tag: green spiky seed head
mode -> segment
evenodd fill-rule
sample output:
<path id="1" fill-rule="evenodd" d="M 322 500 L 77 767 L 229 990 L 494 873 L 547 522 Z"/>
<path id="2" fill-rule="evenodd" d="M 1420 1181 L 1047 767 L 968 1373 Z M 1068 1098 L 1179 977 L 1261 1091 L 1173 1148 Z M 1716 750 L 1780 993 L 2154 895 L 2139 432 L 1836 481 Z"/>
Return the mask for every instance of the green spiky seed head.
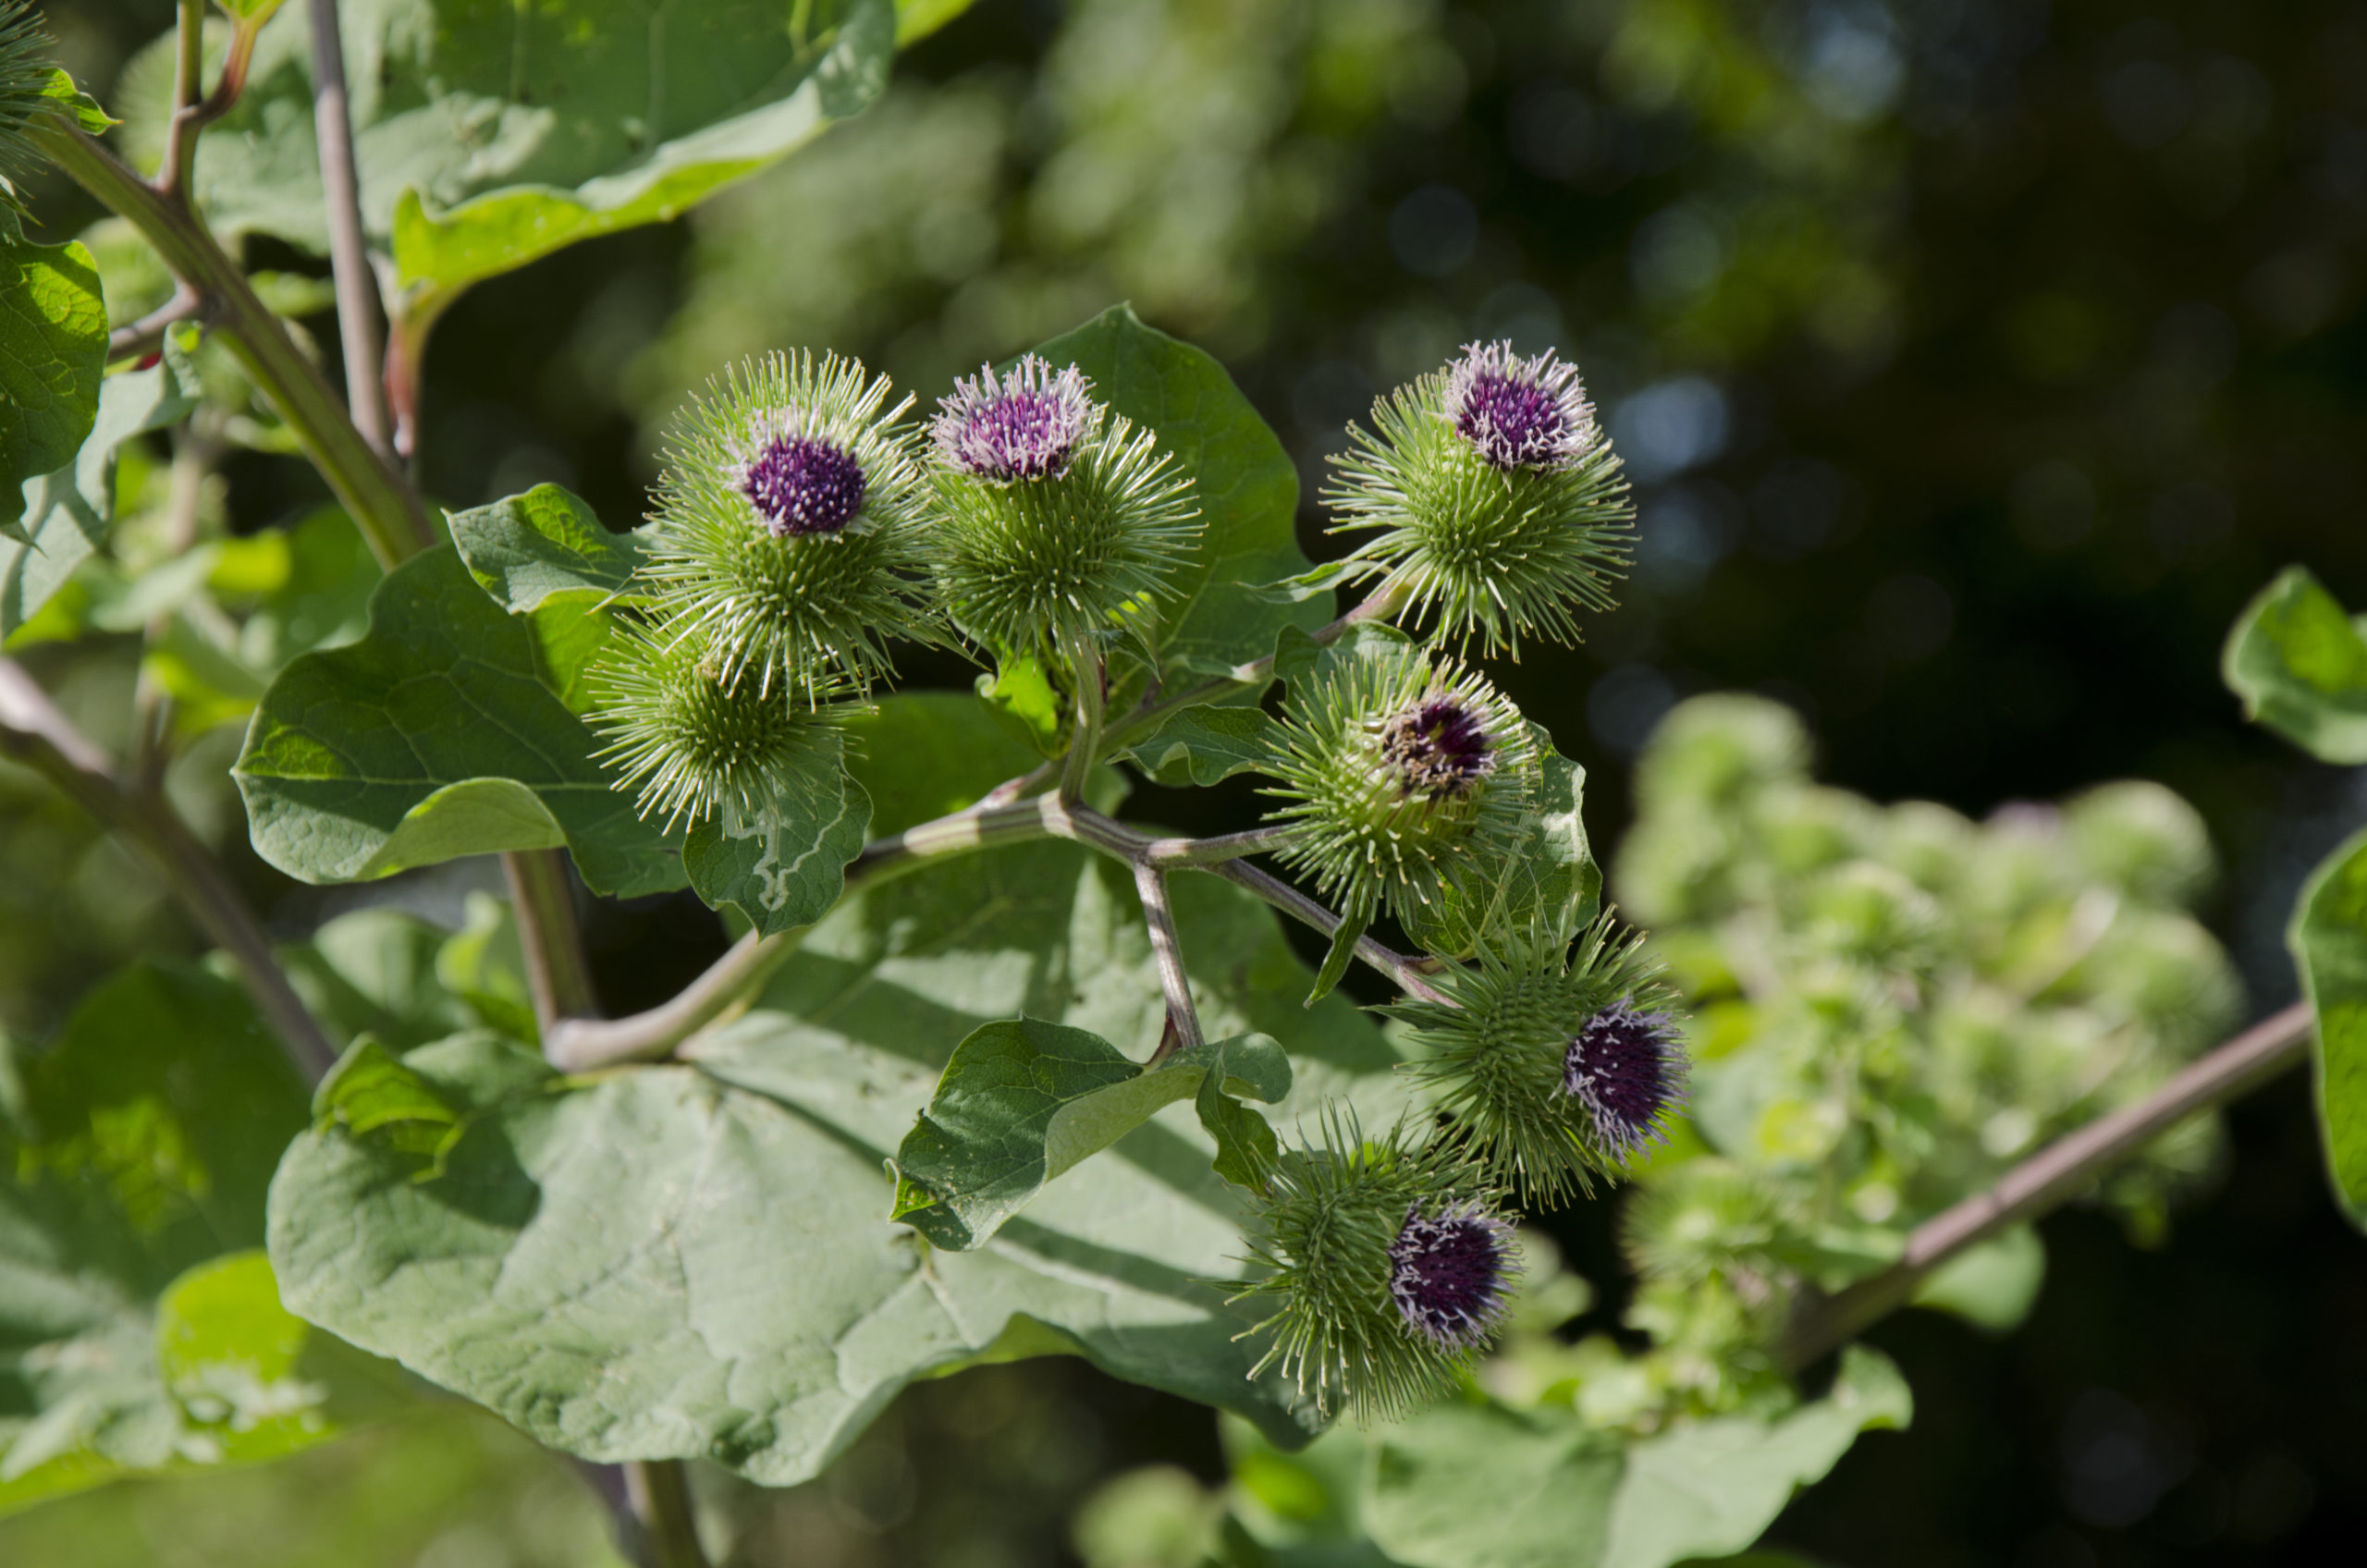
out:
<path id="1" fill-rule="evenodd" d="M 786 704 L 748 668 L 731 674 L 722 651 L 700 634 L 666 634 L 637 625 L 619 631 L 587 680 L 594 702 L 591 723 L 608 743 L 598 758 L 617 768 L 619 789 L 635 792 L 641 816 L 662 815 L 667 829 L 719 816 L 728 827 L 766 821 L 779 795 L 841 766 L 835 711 L 821 702 L 846 693 L 842 688 L 824 688 L 814 704 Z"/>
<path id="2" fill-rule="evenodd" d="M 998 652 L 1040 655 L 1122 630 L 1143 631 L 1150 602 L 1170 593 L 1168 580 L 1200 532 L 1191 482 L 1150 430 L 1137 428 L 1090 398 L 1091 383 L 1073 365 L 1057 371 L 1032 354 L 1000 379 L 989 369 L 957 384 L 934 423 L 933 499 L 938 534 L 934 561 L 936 579 L 956 624 Z"/>
<path id="3" fill-rule="evenodd" d="M 1390 1011 L 1413 1026 L 1419 1049 L 1408 1068 L 1431 1105 L 1453 1118 L 1459 1135 L 1500 1181 L 1530 1201 L 1550 1204 L 1588 1188 L 1590 1173 L 1623 1174 L 1662 1136 L 1686 1091 L 1686 1060 L 1670 993 L 1641 949 L 1640 935 L 1621 935 L 1606 917 L 1588 929 L 1572 949 L 1552 942 L 1482 946 L 1476 964 L 1450 967 L 1432 982 L 1446 1001 L 1402 1001 Z"/>
<path id="4" fill-rule="evenodd" d="M 928 551 L 914 432 L 897 423 L 911 400 L 889 409 L 889 379 L 872 377 L 852 359 L 773 353 L 731 368 L 692 401 L 666 451 L 645 583 L 656 602 L 653 613 L 670 633 L 695 637 L 736 692 L 744 674 L 757 692 L 812 705 L 840 685 L 865 690 L 890 672 L 889 640 L 930 641 L 937 635 L 918 594 Z"/>
<path id="5" fill-rule="evenodd" d="M 0 0 L 0 214 L 20 214 L 25 211 L 21 188 L 41 160 L 28 133 L 35 116 L 43 111 L 53 67 L 47 57 L 50 44 L 27 0 Z"/>
<path id="6" fill-rule="evenodd" d="M 1535 742 L 1515 708 L 1483 678 L 1441 655 L 1431 655 L 1388 629 L 1365 627 L 1327 653 L 1308 674 L 1291 681 L 1275 747 L 1263 767 L 1277 782 L 1266 791 L 1286 802 L 1269 815 L 1291 830 L 1276 855 L 1286 864 L 1314 877 L 1323 897 L 1339 902 L 1349 916 L 1367 918 L 1380 906 L 1402 912 L 1429 906 L 1460 878 L 1484 877 L 1515 840 L 1527 774 L 1536 766 Z"/>
<path id="7" fill-rule="evenodd" d="M 1275 1366 L 1322 1415 L 1343 1411 L 1356 1421 L 1394 1420 L 1453 1388 L 1502 1322 L 1520 1265 L 1511 1226 L 1494 1213 L 1494 1198 L 1453 1149 L 1442 1144 L 1416 1145 L 1402 1126 L 1381 1140 L 1366 1140 L 1351 1116 L 1327 1117 L 1318 1145 L 1283 1151 L 1248 1222 L 1250 1260 L 1262 1273 L 1242 1294 L 1277 1298 L 1278 1308 L 1252 1332 L 1270 1332 L 1272 1342 L 1252 1375 Z"/>
<path id="8" fill-rule="evenodd" d="M 1331 532 L 1363 533 L 1355 559 L 1358 571 L 1403 591 L 1406 613 L 1459 640 L 1479 639 L 1487 652 L 1517 651 L 1525 633 L 1566 644 L 1579 640 L 1575 611 L 1612 608 L 1611 588 L 1631 560 L 1634 510 L 1620 464 L 1571 366 L 1547 354 L 1524 360 L 1506 344 L 1472 345 L 1453 362 L 1375 403 L 1372 430 L 1352 427 L 1350 450 L 1334 458 L 1337 472 L 1323 494 L 1338 519 Z"/>

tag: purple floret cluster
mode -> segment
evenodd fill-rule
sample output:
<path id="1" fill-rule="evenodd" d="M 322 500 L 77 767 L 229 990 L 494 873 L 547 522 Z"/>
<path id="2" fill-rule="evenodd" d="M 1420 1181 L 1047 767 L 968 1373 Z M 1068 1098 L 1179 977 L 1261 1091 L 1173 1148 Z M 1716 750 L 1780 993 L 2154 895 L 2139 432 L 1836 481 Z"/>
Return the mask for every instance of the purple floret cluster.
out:
<path id="1" fill-rule="evenodd" d="M 1598 423 L 1574 365 L 1558 361 L 1551 350 L 1529 359 L 1515 354 L 1509 342 L 1468 345 L 1448 372 L 1444 410 L 1453 426 L 1490 465 L 1502 471 L 1563 468 L 1581 458 L 1597 443 Z"/>
<path id="2" fill-rule="evenodd" d="M 774 537 L 840 533 L 861 510 L 866 493 L 866 479 L 857 458 L 842 447 L 813 435 L 791 435 L 770 438 L 743 467 L 737 484 Z"/>
<path id="3" fill-rule="evenodd" d="M 1686 1067 L 1680 1030 L 1665 1012 L 1639 1011 L 1624 998 L 1591 1016 L 1570 1041 L 1564 1054 L 1563 1090 L 1587 1109 L 1602 1147 L 1621 1158 L 1630 1158 L 1665 1137 L 1664 1116 L 1683 1100 Z"/>
<path id="4" fill-rule="evenodd" d="M 1390 1251 L 1392 1296 L 1407 1325 L 1441 1348 L 1464 1351 L 1482 1344 L 1501 1318 L 1516 1268 L 1512 1253 L 1512 1226 L 1471 1204 L 1454 1204 L 1429 1219 L 1410 1210 Z"/>
<path id="5" fill-rule="evenodd" d="M 930 434 L 937 452 L 943 464 L 975 477 L 1000 483 L 1057 478 L 1065 473 L 1078 448 L 1091 435 L 1095 418 L 1089 382 L 1073 364 L 1055 372 L 1046 360 L 1032 354 L 1024 357 L 1009 374 L 998 379 L 989 365 L 975 378 L 956 381 L 954 394 L 943 398 Z"/>

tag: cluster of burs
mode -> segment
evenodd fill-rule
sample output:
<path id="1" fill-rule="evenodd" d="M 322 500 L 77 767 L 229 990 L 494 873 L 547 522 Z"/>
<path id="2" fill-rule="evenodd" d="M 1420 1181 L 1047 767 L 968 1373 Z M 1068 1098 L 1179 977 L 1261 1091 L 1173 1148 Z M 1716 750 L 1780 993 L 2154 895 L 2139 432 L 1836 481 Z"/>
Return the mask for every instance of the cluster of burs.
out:
<path id="1" fill-rule="evenodd" d="M 1318 1407 L 1384 1418 L 1453 1386 L 1501 1324 L 1518 1264 L 1507 1207 L 1560 1202 L 1629 1166 L 1662 1137 L 1686 1075 L 1672 997 L 1632 936 L 1594 916 L 1591 897 L 1536 898 L 1526 850 L 1545 809 L 1551 743 L 1460 653 L 1517 651 L 1521 637 L 1575 641 L 1576 610 L 1607 608 L 1633 530 L 1618 462 L 1571 365 L 1482 344 L 1378 403 L 1325 496 L 1358 549 L 1325 581 L 1375 581 L 1371 595 L 1295 665 L 1258 768 L 1269 779 L 1271 851 L 1357 929 L 1387 913 L 1438 962 L 1392 1011 L 1409 1029 L 1417 1109 L 1383 1130 L 1334 1105 L 1257 1170 L 1246 1240 L 1276 1365 Z M 860 365 L 836 357 L 772 356 L 721 377 L 692 409 L 669 447 L 634 618 L 593 681 L 608 756 L 649 815 L 747 825 L 811 770 L 841 766 L 831 727 L 889 675 L 896 639 L 965 648 L 1003 667 L 1030 660 L 1065 702 L 1068 745 L 1096 747 L 1090 715 L 1157 680 L 1149 649 L 1201 532 L 1200 504 L 1176 451 L 1101 404 L 1081 371 L 1032 357 L 960 383 L 925 424 Z"/>

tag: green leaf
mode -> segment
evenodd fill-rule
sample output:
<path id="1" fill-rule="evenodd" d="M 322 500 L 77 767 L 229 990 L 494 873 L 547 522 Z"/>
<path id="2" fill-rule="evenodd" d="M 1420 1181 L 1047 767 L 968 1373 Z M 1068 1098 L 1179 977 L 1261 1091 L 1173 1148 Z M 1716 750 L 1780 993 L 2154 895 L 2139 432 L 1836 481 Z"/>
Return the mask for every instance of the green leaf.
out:
<path id="1" fill-rule="evenodd" d="M 1768 1528 L 1798 1490 L 1827 1474 L 1865 1430 L 1907 1427 L 1912 1416 L 1912 1395 L 1895 1365 L 1878 1351 L 1857 1344 L 1844 1350 L 1839 1373 L 1827 1395 L 1771 1422 L 1746 1416 L 1711 1418 L 1638 1440 L 1629 1449 L 1627 1469 L 1612 1507 L 1602 1568 L 1661 1568 L 1696 1557 L 1711 1557 L 1746 1550 Z"/>
<path id="2" fill-rule="evenodd" d="M 1863 1429 L 1905 1427 L 1912 1410 L 1907 1386 L 1886 1357 L 1855 1345 L 1844 1353 L 1842 1370 L 1827 1396 L 1772 1420 L 1743 1415 L 1703 1419 L 1628 1443 L 1562 1409 L 1515 1410 L 1491 1403 L 1441 1405 L 1372 1435 L 1361 1516 L 1376 1545 L 1408 1568 L 1655 1568 L 1741 1551 L 1753 1544 L 1800 1488 L 1826 1474 Z"/>
<path id="3" fill-rule="evenodd" d="M 757 0 L 684 0 L 653 10 L 615 0 L 560 0 L 523 10 L 444 0 L 350 0 L 341 9 L 365 227 L 378 247 L 391 249 L 401 287 L 444 296 L 586 238 L 673 217 L 730 183 L 758 171 L 870 103 L 883 88 L 895 43 L 897 18 L 887 0 L 834 0 L 791 8 Z M 201 149 L 198 190 L 217 233 L 271 232 L 320 253 L 327 248 L 312 125 L 309 29 L 300 11 L 262 32 L 245 93 Z"/>
<path id="4" fill-rule="evenodd" d="M 2347 840 L 2315 871 L 2301 891 L 2287 937 L 2315 1014 L 2314 1075 L 2321 1128 L 2332 1184 L 2352 1223 L 2367 1230 L 2367 830 Z"/>
<path id="5" fill-rule="evenodd" d="M 1309 564 L 1295 544 L 1296 471 L 1281 443 L 1213 357 L 1140 323 L 1129 306 L 1120 305 L 1035 349 L 1056 366 L 1075 362 L 1094 382 L 1097 396 L 1121 415 L 1157 431 L 1161 447 L 1173 453 L 1194 482 L 1203 532 L 1194 551 L 1170 580 L 1177 595 L 1161 603 L 1151 637 L 1160 680 L 1183 686 L 1194 676 L 1223 675 L 1270 654 L 1285 626 L 1313 631 L 1331 619 L 1321 606 L 1271 604 L 1253 586 L 1306 570 Z"/>
<path id="6" fill-rule="evenodd" d="M 447 514 L 453 543 L 473 579 L 513 615 L 536 610 L 556 596 L 581 604 L 601 603 L 624 594 L 644 555 L 640 535 L 609 532 L 585 502 L 559 485 L 546 484 L 485 506 Z"/>
<path id="7" fill-rule="evenodd" d="M 114 475 L 118 447 L 142 434 L 176 423 L 195 406 L 184 361 L 172 351 L 150 370 L 109 376 L 100 388 L 95 419 L 87 437 L 67 465 L 22 484 L 22 537 L 31 543 L 0 538 L 0 639 L 11 636 L 42 608 L 81 564 L 103 545 L 115 516 Z"/>
<path id="8" fill-rule="evenodd" d="M 282 1147 L 304 1124 L 304 1087 L 238 986 L 201 969 L 141 964 L 111 978 L 82 1002 L 47 1049 L 16 1063 L 24 1087 L 21 1122 L 0 1121 L 0 1511 L 127 1475 L 264 1457 L 330 1436 L 355 1414 L 342 1378 L 323 1376 L 312 1361 L 319 1339 L 280 1313 L 267 1269 L 249 1249 L 263 1240 L 265 1189 Z"/>
<path id="9" fill-rule="evenodd" d="M 564 845 L 593 891 L 623 898 L 682 886 L 680 843 L 642 820 L 592 756 L 600 742 L 546 683 L 547 668 L 528 619 L 509 617 L 472 580 L 452 550 L 437 548 L 399 566 L 373 594 L 369 633 L 348 647 L 300 656 L 276 679 L 259 707 L 236 770 L 258 854 L 306 882 L 357 881 L 474 853 Z"/>
<path id="10" fill-rule="evenodd" d="M 734 909 L 761 934 L 767 936 L 810 925 L 827 913 L 844 890 L 844 868 L 864 848 L 871 815 L 870 801 L 835 757 L 831 766 L 775 794 L 772 815 L 765 823 L 743 824 L 716 816 L 691 829 L 681 859 L 694 892 L 711 907 Z M 843 750 L 844 739 L 833 736 L 829 743 L 836 753 Z"/>
<path id="11" fill-rule="evenodd" d="M 54 68 L 47 74 L 43 92 L 43 97 L 63 108 L 74 120 L 79 129 L 92 135 L 99 135 L 118 123 L 107 114 L 95 99 L 79 90 L 68 74 L 63 68 Z"/>
<path id="12" fill-rule="evenodd" d="M 105 361 L 108 327 L 98 272 L 90 252 L 78 242 L 51 247 L 0 239 L 0 531 L 24 542 L 22 523 L 26 481 L 69 464 L 92 429 Z"/>
<path id="13" fill-rule="evenodd" d="M 2232 631 L 2223 656 L 2223 673 L 2227 683 L 2243 700 L 2247 714 L 2325 762 L 2343 764 L 2367 763 L 2367 631 L 2351 620 L 2306 568 L 2288 568 L 2248 606 Z"/>
<path id="14" fill-rule="evenodd" d="M 1345 974 L 1354 959 L 1356 946 L 1370 924 L 1370 915 L 1367 913 L 1345 917 L 1333 932 L 1324 958 L 1304 1005 L 1311 1007 L 1331 992 Z"/>
<path id="15" fill-rule="evenodd" d="M 1243 772 L 1257 771 L 1267 765 L 1274 750 L 1275 723 L 1256 706 L 1189 706 L 1171 716 L 1146 740 L 1134 743 L 1125 753 L 1157 782 L 1171 787 L 1211 785 Z"/>
<path id="16" fill-rule="evenodd" d="M 298 1140 L 275 1187 L 271 1250 L 294 1311 L 492 1408 L 544 1441 L 588 1457 L 702 1455 L 768 1485 L 815 1475 L 912 1378 L 1021 1354 L 1080 1353 L 1111 1374 L 1245 1414 L 1286 1442 L 1306 1430 L 1280 1384 L 1245 1377 L 1260 1348 L 1233 1338 L 1257 1320 L 1217 1283 L 1238 1268 L 1240 1195 L 1210 1169 L 1211 1145 L 1189 1109 L 1174 1104 L 1120 1139 L 1085 1171 L 1049 1183 L 983 1248 L 944 1253 L 886 1219 L 895 1194 L 885 1163 L 927 1103 L 956 1045 L 984 1023 L 1024 1014 L 1098 1035 L 1129 1055 L 1147 1056 L 1166 1017 L 1155 965 L 1126 869 L 1064 843 L 987 851 L 863 890 L 813 930 L 747 1013 L 690 1044 L 681 1062 L 560 1081 L 524 1048 L 480 1035 L 415 1049 L 400 1064 L 460 1120 L 442 1166 L 330 1123 Z M 1267 909 L 1216 878 L 1174 880 L 1180 932 L 1211 1034 L 1288 1033 L 1295 1084 L 1277 1114 L 1304 1115 L 1334 1094 L 1386 1124 L 1407 1104 L 1394 1049 L 1344 1001 L 1301 1013 L 1293 1003 L 1306 978 Z M 976 795 L 1017 748 L 968 697 L 885 702 L 864 776 L 889 813 Z"/>
<path id="17" fill-rule="evenodd" d="M 1031 655 L 997 653 L 995 672 L 977 676 L 974 685 L 977 696 L 1006 730 L 1045 757 L 1058 756 L 1063 749 L 1067 705 L 1050 683 L 1040 661 Z"/>
<path id="18" fill-rule="evenodd" d="M 434 972 L 440 986 L 465 1004 L 484 1025 L 531 1044 L 539 1044 L 539 1030 L 533 1009 L 522 941 L 509 903 L 482 892 L 472 892 L 465 902 L 464 928 L 446 940 L 437 951 Z"/>
<path id="19" fill-rule="evenodd" d="M 2020 1325 L 2034 1304 L 2044 1280 L 2046 1256 L 2043 1243 L 2033 1228 L 2026 1225 L 2010 1229 L 1958 1256 L 1926 1279 L 1914 1293 L 1914 1304 L 1952 1313 L 1992 1333 L 2004 1333 Z"/>
<path id="20" fill-rule="evenodd" d="M 1049 1182 L 1181 1098 L 1198 1096 L 1212 1074 L 1221 1100 L 1225 1086 L 1272 1104 L 1289 1093 L 1289 1060 L 1273 1039 L 1254 1035 L 1179 1050 L 1154 1068 L 1147 1068 L 1096 1034 L 1024 1017 L 985 1024 L 958 1044 L 928 1104 L 901 1144 L 895 1159 L 898 1191 L 892 1216 L 942 1248 L 967 1252 L 982 1245 Z"/>
<path id="21" fill-rule="evenodd" d="M 399 1051 L 471 1027 L 478 1020 L 438 977 L 439 954 L 448 943 L 445 932 L 412 915 L 384 908 L 355 911 L 324 923 L 308 942 L 279 947 L 278 961 L 312 1014 L 340 1047 L 364 1033 Z"/>

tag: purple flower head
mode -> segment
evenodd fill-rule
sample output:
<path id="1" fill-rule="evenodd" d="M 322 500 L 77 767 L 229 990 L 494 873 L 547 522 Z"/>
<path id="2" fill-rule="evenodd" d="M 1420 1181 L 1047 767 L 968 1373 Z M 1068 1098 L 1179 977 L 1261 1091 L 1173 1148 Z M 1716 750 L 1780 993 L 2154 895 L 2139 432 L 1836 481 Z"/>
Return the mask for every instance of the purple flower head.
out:
<path id="1" fill-rule="evenodd" d="M 1425 698 L 1386 721 L 1381 730 L 1380 752 L 1383 761 L 1395 772 L 1407 793 L 1420 793 L 1434 799 L 1462 798 L 1495 770 L 1498 746 L 1488 731 L 1482 715 L 1469 704 L 1450 694 Z"/>
<path id="2" fill-rule="evenodd" d="M 1625 998 L 1590 1017 L 1569 1042 L 1564 1054 L 1563 1089 L 1587 1109 L 1601 1145 L 1623 1159 L 1659 1143 L 1666 1135 L 1662 1117 L 1683 1099 L 1686 1067 L 1679 1029 L 1665 1012 L 1638 1011 Z"/>
<path id="3" fill-rule="evenodd" d="M 1573 364 L 1557 362 L 1551 350 L 1529 360 L 1515 354 L 1509 341 L 1488 345 L 1471 343 L 1449 370 L 1444 410 L 1454 429 L 1474 447 L 1484 460 L 1499 470 L 1563 468 L 1583 457 L 1595 442 L 1598 422 Z"/>
<path id="4" fill-rule="evenodd" d="M 1512 1227 L 1473 1204 L 1450 1204 L 1433 1219 L 1423 1219 L 1418 1209 L 1410 1210 L 1391 1249 L 1391 1294 L 1407 1325 L 1441 1348 L 1465 1351 L 1481 1344 L 1501 1318 L 1516 1266 L 1512 1254 Z"/>
<path id="5" fill-rule="evenodd" d="M 940 412 L 933 422 L 932 439 L 941 462 L 980 479 L 1004 483 L 1064 475 L 1075 451 L 1092 432 L 1095 415 L 1088 379 L 1073 364 L 1055 373 L 1047 361 L 1030 353 L 999 382 L 989 365 L 975 380 L 957 380 L 953 395 L 940 399 Z"/>
<path id="6" fill-rule="evenodd" d="M 784 433 L 768 437 L 741 467 L 736 484 L 774 537 L 840 533 L 863 508 L 867 480 L 856 458 L 843 447 L 815 435 Z"/>

